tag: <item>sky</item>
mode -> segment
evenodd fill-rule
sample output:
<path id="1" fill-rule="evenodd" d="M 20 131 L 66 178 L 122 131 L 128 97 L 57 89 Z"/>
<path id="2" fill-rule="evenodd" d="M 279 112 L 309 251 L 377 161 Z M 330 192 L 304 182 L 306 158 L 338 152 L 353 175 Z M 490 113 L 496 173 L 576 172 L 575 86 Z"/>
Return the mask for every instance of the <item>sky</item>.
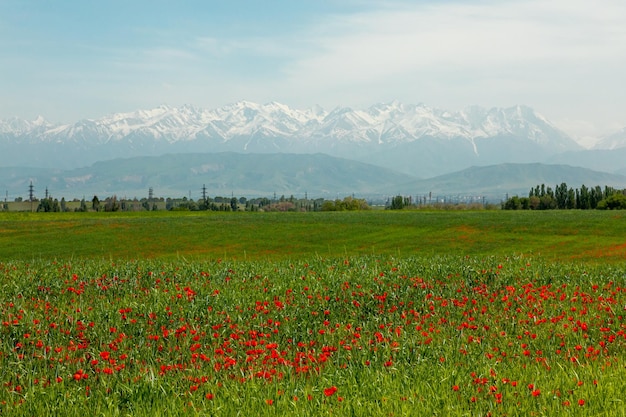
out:
<path id="1" fill-rule="evenodd" d="M 15 116 L 31 120 L 40 115 L 53 122 L 67 123 L 166 104 L 176 106 L 187 104 L 212 109 L 243 100 L 264 103 L 276 101 L 301 110 L 318 105 L 330 110 L 338 106 L 361 108 L 394 100 L 456 111 L 470 105 L 505 107 L 521 104 L 530 106 L 568 133 L 584 141 L 626 127 L 626 2 L 622 0 L 312 0 L 228 0 L 149 0 L 0 0 L 0 120 Z"/>

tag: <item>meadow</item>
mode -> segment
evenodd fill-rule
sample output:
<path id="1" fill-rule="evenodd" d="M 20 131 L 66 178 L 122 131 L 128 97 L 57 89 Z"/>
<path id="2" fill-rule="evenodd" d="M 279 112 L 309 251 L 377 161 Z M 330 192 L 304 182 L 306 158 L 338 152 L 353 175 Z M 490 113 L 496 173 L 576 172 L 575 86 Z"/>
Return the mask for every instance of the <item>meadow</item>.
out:
<path id="1" fill-rule="evenodd" d="M 494 416 L 511 415 L 626 415 L 623 393 L 626 389 L 626 224 L 619 214 L 608 212 L 493 212 L 244 213 L 54 214 L 9 213 L 0 215 L 0 415 L 394 415 Z"/>
<path id="2" fill-rule="evenodd" d="M 335 257 L 363 255 L 428 256 L 435 255 L 482 256 L 524 254 L 533 254 L 549 261 L 579 261 L 587 263 L 623 262 L 626 258 L 626 218 L 620 211 L 574 210 L 552 210 L 546 211 L 393 211 L 285 213 L 166 212 L 112 213 L 0 213 L 0 253 L 3 259 L 77 259 L 81 258 L 199 260 L 210 258 L 250 260 L 307 259 L 312 256 Z"/>

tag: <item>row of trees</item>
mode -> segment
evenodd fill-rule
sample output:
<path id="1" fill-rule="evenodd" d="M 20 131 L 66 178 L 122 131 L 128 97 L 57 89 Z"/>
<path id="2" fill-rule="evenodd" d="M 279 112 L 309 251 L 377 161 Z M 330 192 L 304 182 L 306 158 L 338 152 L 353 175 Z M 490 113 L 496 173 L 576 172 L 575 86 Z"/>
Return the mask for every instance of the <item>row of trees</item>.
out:
<path id="1" fill-rule="evenodd" d="M 521 197 L 515 196 L 508 198 L 502 205 L 502 209 L 513 210 L 539 210 L 562 209 L 626 209 L 626 190 L 618 190 L 612 187 L 606 186 L 604 188 L 597 186 L 588 188 L 584 185 L 575 189 L 568 187 L 564 181 L 553 189 L 542 184 L 530 189 L 528 197 Z"/>
<path id="2" fill-rule="evenodd" d="M 412 196 L 396 195 L 386 201 L 385 208 L 389 210 L 420 209 L 422 208 L 444 210 L 481 210 L 486 209 L 491 210 L 500 208 L 500 206 L 492 203 L 487 203 L 485 196 L 467 196 L 461 197 L 449 196 L 432 198 L 432 195 L 424 196 L 417 196 L 414 200 Z"/>
<path id="3" fill-rule="evenodd" d="M 100 212 L 169 210 L 174 211 L 331 211 L 366 210 L 370 208 L 366 200 L 352 197 L 347 197 L 342 200 L 326 200 L 322 198 L 312 199 L 298 199 L 293 196 L 287 197 L 283 196 L 271 199 L 266 197 L 250 199 L 243 197 L 226 197 L 202 198 L 195 201 L 186 197 L 175 199 L 177 198 L 119 199 L 115 195 L 102 200 L 96 195 L 90 200 L 74 200 L 68 203 L 64 199 L 58 200 L 50 196 L 39 200 L 35 200 L 37 212 L 54 212 L 69 211 L 82 212 L 91 211 Z"/>

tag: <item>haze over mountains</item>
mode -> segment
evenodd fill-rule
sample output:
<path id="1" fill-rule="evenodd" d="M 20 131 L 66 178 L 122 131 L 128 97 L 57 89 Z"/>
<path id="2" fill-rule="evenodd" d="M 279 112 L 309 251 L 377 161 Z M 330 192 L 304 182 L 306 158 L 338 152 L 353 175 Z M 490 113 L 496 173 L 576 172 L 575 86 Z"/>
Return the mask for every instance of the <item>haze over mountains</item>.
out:
<path id="1" fill-rule="evenodd" d="M 486 109 L 475 106 L 455 112 L 432 108 L 422 104 L 410 105 L 394 102 L 375 105 L 363 110 L 340 107 L 330 111 L 317 107 L 298 111 L 280 103 L 258 104 L 244 101 L 217 109 L 208 110 L 190 106 L 177 107 L 161 106 L 154 109 L 115 114 L 95 120 L 82 120 L 72 124 L 54 124 L 41 117 L 31 122 L 15 118 L 0 120 L 0 167 L 14 167 L 0 175 L 0 182 L 7 190 L 22 187 L 24 178 L 38 175 L 15 167 L 47 168 L 43 178 L 56 178 L 61 189 L 76 187 L 79 183 L 57 178 L 88 178 L 82 182 L 85 186 L 94 178 L 76 175 L 77 170 L 98 171 L 93 163 L 120 158 L 188 154 L 188 159 L 169 157 L 169 162 L 178 161 L 182 166 L 178 168 L 159 159 L 161 174 L 182 169 L 191 172 L 204 164 L 190 161 L 191 155 L 224 153 L 239 170 L 247 171 L 245 165 L 235 161 L 237 154 L 254 155 L 254 163 L 279 173 L 287 164 L 288 158 L 277 159 L 269 166 L 269 155 L 282 154 L 294 160 L 297 154 L 324 154 L 336 159 L 323 159 L 317 155 L 317 162 L 328 169 L 334 164 L 352 167 L 356 172 L 343 171 L 334 181 L 334 191 L 320 183 L 316 187 L 331 193 L 351 189 L 355 192 L 374 191 L 378 186 L 378 180 L 396 187 L 398 192 L 412 192 L 402 185 L 479 166 L 540 163 L 578 166 L 612 174 L 626 174 L 626 128 L 599 140 L 594 150 L 586 149 L 531 108 L 523 106 Z M 123 178 L 143 178 L 137 186 L 150 187 L 146 161 L 135 160 L 135 173 L 127 162 Z M 231 188 L 253 192 L 268 192 L 270 184 L 249 186 L 230 181 Z M 216 170 L 196 178 L 201 184 L 216 176 Z M 180 191 L 181 183 L 175 186 L 161 178 L 164 189 Z M 310 181 L 304 184 L 291 183 L 290 187 L 300 190 L 313 185 Z M 608 179 L 618 187 L 622 179 L 617 175 Z M 347 158 L 364 164 L 358 166 L 346 162 Z M 324 177 L 321 172 L 309 172 L 310 176 Z M 363 180 L 354 182 L 360 171 Z M 189 183 L 184 189 L 198 185 Z M 230 182 L 223 177 L 221 184 Z M 346 181 L 340 188 L 341 177 Z M 103 192 L 117 192 L 111 188 Z M 300 160 L 305 165 L 313 162 Z"/>

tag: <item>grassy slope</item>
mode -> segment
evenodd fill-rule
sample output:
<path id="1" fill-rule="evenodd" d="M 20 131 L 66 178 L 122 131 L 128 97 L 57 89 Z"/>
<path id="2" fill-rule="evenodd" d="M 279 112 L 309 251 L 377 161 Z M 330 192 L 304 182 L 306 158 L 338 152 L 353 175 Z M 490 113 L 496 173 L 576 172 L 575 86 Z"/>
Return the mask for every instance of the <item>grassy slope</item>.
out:
<path id="1" fill-rule="evenodd" d="M 626 258 L 626 222 L 620 213 L 593 211 L 511 212 L 507 211 L 449 212 L 389 212 L 374 211 L 355 213 L 201 213 L 64 213 L 58 214 L 0 213 L 0 259 L 30 260 L 40 258 L 98 258 L 129 259 L 152 258 L 174 259 L 178 257 L 189 259 L 223 258 L 228 259 L 292 259 L 314 256 L 349 256 L 362 254 L 395 255 L 399 256 L 444 254 L 477 256 L 527 254 L 539 255 L 548 260 L 618 262 Z"/>

